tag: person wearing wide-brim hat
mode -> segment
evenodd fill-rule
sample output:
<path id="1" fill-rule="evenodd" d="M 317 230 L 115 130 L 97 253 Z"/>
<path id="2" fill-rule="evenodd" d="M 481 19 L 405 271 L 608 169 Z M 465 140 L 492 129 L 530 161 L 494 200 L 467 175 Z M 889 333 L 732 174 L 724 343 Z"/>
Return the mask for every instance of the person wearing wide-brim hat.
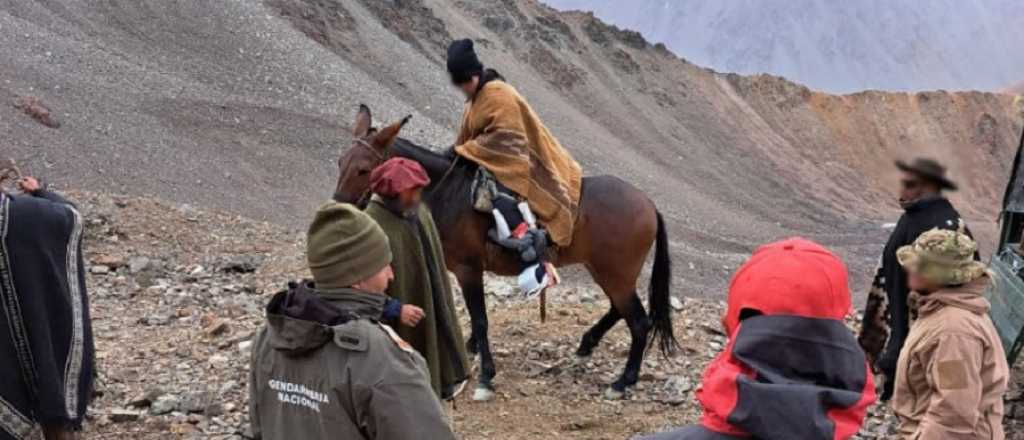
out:
<path id="1" fill-rule="evenodd" d="M 952 191 L 958 190 L 958 185 L 947 177 L 947 171 L 945 167 L 935 160 L 926 158 L 918 158 L 911 162 L 896 161 L 896 166 L 902 171 L 916 178 L 922 186 L 934 186 L 929 189 L 933 192 L 945 190 Z"/>
<path id="2" fill-rule="evenodd" d="M 907 284 L 907 276 L 897 257 L 897 250 L 914 242 L 921 234 L 934 228 L 955 230 L 961 222 L 961 216 L 943 193 L 958 189 L 958 185 L 948 177 L 946 168 L 934 159 L 919 158 L 909 162 L 898 161 L 894 164 L 902 172 L 899 194 L 899 204 L 904 210 L 883 251 L 881 265 L 877 271 L 868 298 L 861 332 L 858 339 L 879 373 L 883 376 L 879 382 L 883 385 L 882 400 L 888 400 L 892 395 L 895 370 L 903 344 L 909 331 L 909 311 L 906 303 L 910 290 Z"/>
<path id="3" fill-rule="evenodd" d="M 962 232 L 934 229 L 921 235 L 912 245 L 902 247 L 896 252 L 899 263 L 907 270 L 909 287 L 913 290 L 910 301 L 919 316 L 912 326 L 898 362 L 892 408 L 901 421 L 899 432 L 903 439 L 937 440 L 942 439 L 1005 439 L 1001 421 L 1004 414 L 1003 395 L 1007 389 L 1009 370 L 1000 338 L 988 314 L 990 304 L 983 294 L 992 282 L 986 266 L 974 258 L 977 248 L 976 242 Z"/>

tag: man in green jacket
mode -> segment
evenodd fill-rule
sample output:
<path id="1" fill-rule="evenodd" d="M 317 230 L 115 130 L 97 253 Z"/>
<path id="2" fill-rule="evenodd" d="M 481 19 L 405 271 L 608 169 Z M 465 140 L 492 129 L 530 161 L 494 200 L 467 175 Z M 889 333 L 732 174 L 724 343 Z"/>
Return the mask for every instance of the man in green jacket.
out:
<path id="1" fill-rule="evenodd" d="M 398 324 L 397 333 L 412 345 L 426 360 L 430 370 L 432 387 L 439 397 L 445 400 L 455 398 L 468 378 L 468 364 L 463 337 L 455 309 L 452 291 L 439 234 L 429 210 L 421 201 L 423 188 L 431 181 L 419 163 L 405 158 L 392 158 L 371 172 L 371 190 L 375 193 L 365 212 L 377 222 L 388 236 L 392 253 L 395 257 L 392 265 L 395 277 L 386 292 L 392 299 L 385 308 L 384 320 Z M 406 311 L 410 308 L 421 311 L 422 320 L 410 324 Z"/>
<path id="2" fill-rule="evenodd" d="M 250 416 L 254 438 L 270 440 L 325 439 L 398 440 L 415 438 L 455 440 L 439 401 L 433 392 L 425 360 L 389 327 L 379 322 L 387 297 L 383 294 L 393 277 L 390 264 L 392 259 L 387 236 L 371 218 L 351 205 L 330 202 L 319 209 L 309 229 L 307 259 L 315 282 L 294 285 L 274 296 L 267 308 L 267 324 L 256 334 L 250 374 Z"/>

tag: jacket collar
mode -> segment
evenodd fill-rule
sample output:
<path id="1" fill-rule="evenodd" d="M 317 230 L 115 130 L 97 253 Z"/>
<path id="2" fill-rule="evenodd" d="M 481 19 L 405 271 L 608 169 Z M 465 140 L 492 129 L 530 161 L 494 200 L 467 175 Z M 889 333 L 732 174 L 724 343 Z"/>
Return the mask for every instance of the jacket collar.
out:
<path id="1" fill-rule="evenodd" d="M 911 305 L 916 305 L 918 311 L 921 316 L 929 315 L 947 306 L 966 310 L 978 315 L 986 314 L 991 307 L 989 301 L 983 296 L 991 281 L 990 277 L 986 276 L 961 286 L 950 286 L 925 296 L 914 291 L 910 296 Z"/>
<path id="2" fill-rule="evenodd" d="M 325 300 L 337 306 L 343 310 L 350 312 L 362 319 L 378 320 L 383 312 L 384 306 L 387 300 L 387 296 L 383 294 L 377 294 L 365 292 L 356 289 L 348 288 L 342 288 L 340 289 L 329 289 L 317 290 L 317 293 Z"/>
<path id="3" fill-rule="evenodd" d="M 368 293 L 349 288 L 317 290 L 311 282 L 289 284 L 290 289 L 277 293 L 266 307 L 269 343 L 271 347 L 291 357 L 302 356 L 321 347 L 331 341 L 334 336 L 333 328 L 360 319 L 375 321 L 380 318 L 386 299 L 385 295 Z"/>
<path id="4" fill-rule="evenodd" d="M 917 200 L 903 204 L 904 212 L 912 213 L 924 211 L 936 206 L 945 205 L 949 205 L 949 200 L 940 194 L 935 194 L 933 195 L 927 196 Z"/>
<path id="5" fill-rule="evenodd" d="M 492 82 L 497 81 L 504 81 L 504 77 L 494 69 L 486 68 L 481 75 L 479 83 L 475 94 L 473 100 L 475 101 L 476 97 L 483 91 L 484 87 Z"/>

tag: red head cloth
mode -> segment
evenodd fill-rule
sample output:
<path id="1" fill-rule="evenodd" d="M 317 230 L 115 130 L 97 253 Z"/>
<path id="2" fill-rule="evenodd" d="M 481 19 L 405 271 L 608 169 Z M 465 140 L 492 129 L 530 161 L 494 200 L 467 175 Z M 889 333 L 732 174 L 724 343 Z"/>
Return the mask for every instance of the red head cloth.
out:
<path id="1" fill-rule="evenodd" d="M 743 310 L 749 309 L 764 315 L 793 315 L 805 317 L 842 320 L 851 310 L 851 299 L 848 284 L 847 269 L 841 260 L 821 245 L 802 238 L 793 238 L 765 245 L 756 250 L 750 259 L 734 275 L 728 294 L 728 309 L 723 319 L 723 324 L 728 335 L 732 336 L 736 330 Z"/>
<path id="2" fill-rule="evenodd" d="M 431 181 L 422 166 L 417 162 L 404 158 L 391 158 L 372 171 L 370 188 L 372 192 L 385 197 L 393 197 L 407 190 L 426 187 Z"/>

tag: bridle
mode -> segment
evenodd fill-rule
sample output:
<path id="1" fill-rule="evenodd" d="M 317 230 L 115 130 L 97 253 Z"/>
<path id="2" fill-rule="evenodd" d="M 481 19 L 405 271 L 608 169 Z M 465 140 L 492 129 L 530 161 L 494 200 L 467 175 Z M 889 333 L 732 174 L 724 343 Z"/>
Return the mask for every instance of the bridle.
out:
<path id="1" fill-rule="evenodd" d="M 356 145 L 364 148 L 372 153 L 378 161 L 373 168 L 375 168 L 390 159 L 389 149 L 382 153 L 376 148 L 365 140 L 361 138 L 355 138 Z M 442 177 L 435 185 L 440 186 L 449 178 L 462 156 L 456 155 L 451 164 Z M 356 206 L 364 206 L 364 203 L 368 203 L 369 199 L 372 195 L 372 190 L 369 184 L 356 201 Z"/>
<path id="2" fill-rule="evenodd" d="M 361 138 L 354 139 L 356 144 L 365 148 L 371 152 L 379 161 L 378 166 L 384 162 L 389 159 L 389 155 L 386 151 L 382 154 L 375 148 L 365 140 Z"/>
<path id="3" fill-rule="evenodd" d="M 362 138 L 356 138 L 355 141 L 356 145 L 362 147 L 371 152 L 378 161 L 373 168 L 381 165 L 389 159 L 389 155 L 387 151 L 382 153 L 372 145 Z M 368 185 L 355 201 L 355 205 L 361 208 L 367 204 L 368 204 L 369 200 L 372 195 L 371 185 Z"/>

